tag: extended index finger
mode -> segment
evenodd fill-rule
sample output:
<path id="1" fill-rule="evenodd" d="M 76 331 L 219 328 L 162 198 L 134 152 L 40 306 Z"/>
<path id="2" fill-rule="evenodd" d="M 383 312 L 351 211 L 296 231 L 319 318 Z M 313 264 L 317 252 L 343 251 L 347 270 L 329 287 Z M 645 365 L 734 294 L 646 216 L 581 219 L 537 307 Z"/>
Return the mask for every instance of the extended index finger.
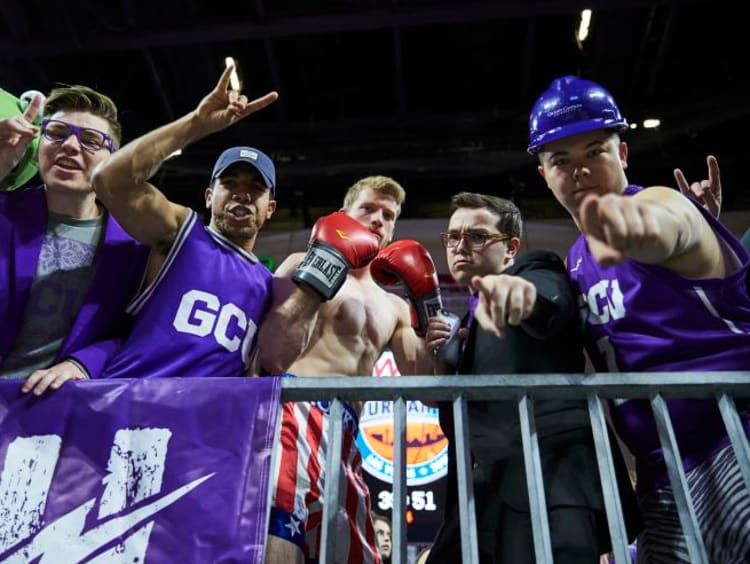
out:
<path id="1" fill-rule="evenodd" d="M 36 117 L 41 107 L 43 100 L 43 96 L 37 92 L 32 98 L 30 102 L 23 113 L 23 118 L 30 123 L 32 123 Z"/>
<path id="2" fill-rule="evenodd" d="M 720 172 L 719 168 L 718 161 L 715 156 L 709 155 L 707 158 L 708 174 L 708 178 L 710 186 L 713 187 L 720 183 Z"/>
<path id="3" fill-rule="evenodd" d="M 594 195 L 587 195 L 581 203 L 579 211 L 579 219 L 583 233 L 592 236 L 600 240 L 605 241 L 606 237 L 600 212 L 600 200 L 598 196 Z"/>
<path id="4" fill-rule="evenodd" d="M 681 169 L 677 168 L 672 171 L 677 182 L 679 188 L 681 192 L 685 195 L 690 195 L 691 191 L 690 192 L 690 187 Z"/>
<path id="5" fill-rule="evenodd" d="M 471 278 L 470 284 L 475 291 L 482 294 L 490 300 L 492 291 L 492 286 L 485 282 L 484 278 L 480 276 L 475 276 Z"/>
<path id="6" fill-rule="evenodd" d="M 498 337 L 502 337 L 502 330 L 505 320 L 505 301 L 507 294 L 507 290 L 501 286 L 493 286 L 481 277 L 475 276 L 471 281 L 472 286 L 479 296 L 479 302 L 475 311 L 475 318 L 480 326 L 485 330 L 493 333 Z M 498 306 L 501 311 L 497 311 Z"/>

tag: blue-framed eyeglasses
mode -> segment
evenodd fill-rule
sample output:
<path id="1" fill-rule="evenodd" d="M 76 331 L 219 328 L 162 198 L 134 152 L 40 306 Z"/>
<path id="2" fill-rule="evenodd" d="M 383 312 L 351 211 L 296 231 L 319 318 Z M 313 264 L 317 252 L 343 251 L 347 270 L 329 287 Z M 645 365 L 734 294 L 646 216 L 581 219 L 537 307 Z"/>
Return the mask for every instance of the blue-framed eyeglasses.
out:
<path id="1" fill-rule="evenodd" d="M 105 148 L 111 153 L 115 152 L 115 148 L 113 140 L 109 134 L 93 128 L 81 127 L 62 121 L 47 118 L 42 121 L 41 128 L 41 132 L 45 139 L 53 143 L 64 143 L 71 135 L 75 135 L 80 146 L 88 152 L 93 153 Z"/>

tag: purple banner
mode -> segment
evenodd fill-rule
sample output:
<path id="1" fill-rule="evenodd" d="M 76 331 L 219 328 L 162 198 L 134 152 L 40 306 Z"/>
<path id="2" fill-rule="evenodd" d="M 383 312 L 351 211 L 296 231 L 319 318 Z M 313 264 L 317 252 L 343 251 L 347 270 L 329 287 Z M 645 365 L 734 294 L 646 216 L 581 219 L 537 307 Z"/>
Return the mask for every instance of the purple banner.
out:
<path id="1" fill-rule="evenodd" d="M 20 394 L 20 382 L 0 382 L 0 561 L 10 563 L 142 562 L 151 563 L 261 562 L 267 526 L 267 500 L 271 451 L 279 406 L 280 388 L 279 378 L 178 378 L 174 379 L 68 382 L 59 390 L 39 398 Z"/>

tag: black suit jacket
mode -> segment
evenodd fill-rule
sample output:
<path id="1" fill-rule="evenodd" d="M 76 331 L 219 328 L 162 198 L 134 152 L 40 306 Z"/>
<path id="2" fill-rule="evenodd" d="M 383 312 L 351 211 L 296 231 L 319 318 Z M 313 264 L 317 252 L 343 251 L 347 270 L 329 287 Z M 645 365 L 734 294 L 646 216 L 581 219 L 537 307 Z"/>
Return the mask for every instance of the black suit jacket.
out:
<path id="1" fill-rule="evenodd" d="M 507 326 L 500 340 L 473 321 L 458 370 L 459 374 L 519 374 L 552 373 L 584 373 L 582 326 L 579 319 L 575 293 L 562 260 L 552 252 L 532 251 L 521 256 L 503 274 L 519 276 L 533 283 L 537 290 L 537 304 L 531 317 L 519 327 Z M 513 401 L 469 402 L 468 410 L 471 452 L 475 463 L 473 475 L 480 543 L 492 544 L 496 534 L 497 512 L 502 504 L 520 511 L 529 511 L 517 402 Z M 603 514 L 604 509 L 586 400 L 536 400 L 534 404 L 548 507 L 587 507 Z M 440 410 L 441 425 L 450 442 L 446 502 L 446 519 L 436 540 L 428 562 L 460 562 L 460 544 L 458 536 L 457 485 L 451 404 L 443 404 Z M 640 527 L 637 506 L 622 459 L 616 450 L 615 455 L 618 481 L 630 535 L 633 539 Z M 480 546 L 480 552 L 491 553 L 495 546 Z M 603 553 L 609 538 L 601 538 Z M 601 535 L 607 536 L 605 523 Z M 616 442 L 611 435 L 611 444 L 616 447 Z"/>
<path id="2" fill-rule="evenodd" d="M 533 314 L 519 327 L 507 326 L 501 339 L 473 323 L 459 367 L 460 374 L 502 374 L 581 373 L 584 369 L 582 330 L 577 311 L 576 296 L 563 263 L 556 254 L 545 251 L 531 251 L 521 256 L 504 274 L 521 277 L 535 285 L 537 292 L 537 302 Z M 490 462 L 520 455 L 522 450 L 517 403 L 513 401 L 493 401 L 489 402 L 472 402 L 469 407 L 472 453 L 478 462 Z M 539 400 L 534 402 L 538 437 L 545 438 L 574 429 L 588 428 L 589 422 L 586 403 L 578 400 Z"/>

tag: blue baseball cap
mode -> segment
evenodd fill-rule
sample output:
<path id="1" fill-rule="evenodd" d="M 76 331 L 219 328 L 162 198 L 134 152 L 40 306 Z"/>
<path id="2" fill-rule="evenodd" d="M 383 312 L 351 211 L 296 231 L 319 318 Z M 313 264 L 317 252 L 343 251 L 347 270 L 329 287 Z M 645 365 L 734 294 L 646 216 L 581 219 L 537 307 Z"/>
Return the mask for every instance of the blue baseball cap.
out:
<path id="1" fill-rule="evenodd" d="M 255 148 L 244 146 L 238 146 L 225 150 L 220 156 L 215 163 L 211 177 L 211 184 L 218 177 L 231 165 L 238 162 L 244 162 L 255 168 L 260 175 L 266 186 L 270 189 L 272 198 L 275 194 L 276 176 L 274 163 L 271 158 L 261 151 Z"/>

